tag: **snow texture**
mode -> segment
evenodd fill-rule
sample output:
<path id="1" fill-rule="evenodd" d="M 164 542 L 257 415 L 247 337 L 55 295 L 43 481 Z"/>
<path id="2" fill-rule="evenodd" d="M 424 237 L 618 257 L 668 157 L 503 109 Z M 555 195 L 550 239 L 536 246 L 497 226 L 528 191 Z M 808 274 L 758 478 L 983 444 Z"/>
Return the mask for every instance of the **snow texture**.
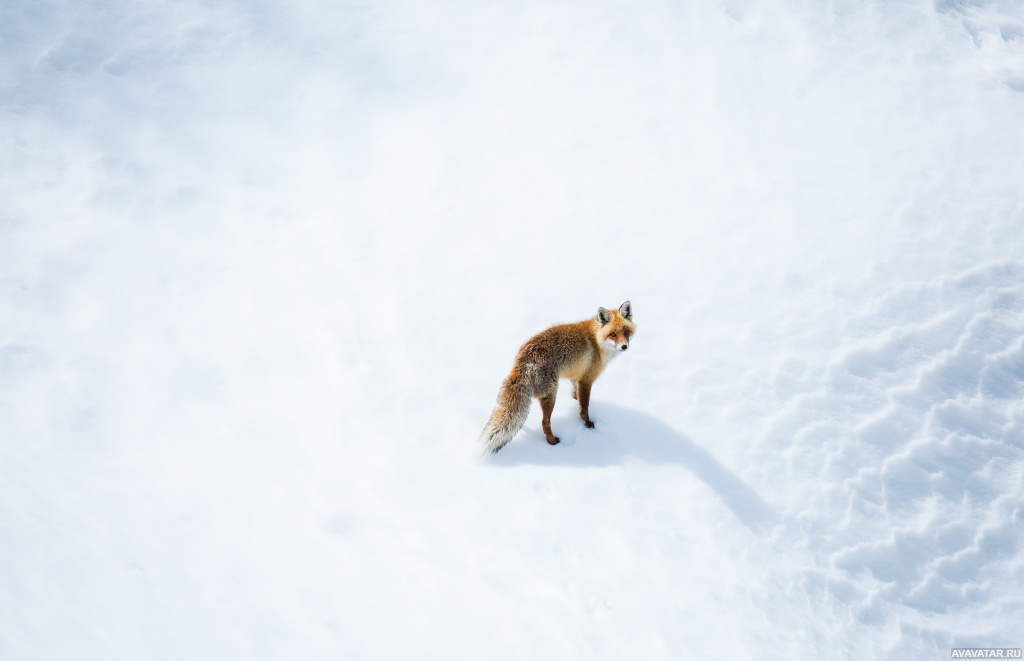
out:
<path id="1" fill-rule="evenodd" d="M 2 659 L 903 659 L 947 658 L 950 648 L 1024 646 L 1024 11 L 1015 0 L 852 2 L 429 2 L 10 0 L 0 5 L 0 652 Z M 560 446 L 545 444 L 535 403 L 523 431 L 495 457 L 478 460 L 476 442 L 520 343 L 549 324 L 584 319 L 632 300 L 636 340 L 593 386 L 594 430 L 584 429 L 564 381 L 552 421 Z"/>

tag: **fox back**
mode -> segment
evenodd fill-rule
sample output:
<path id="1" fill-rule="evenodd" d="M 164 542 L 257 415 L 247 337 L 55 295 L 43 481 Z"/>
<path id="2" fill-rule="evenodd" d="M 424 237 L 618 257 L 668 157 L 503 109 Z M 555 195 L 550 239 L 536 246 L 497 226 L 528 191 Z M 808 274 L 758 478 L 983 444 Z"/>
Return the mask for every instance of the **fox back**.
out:
<path id="1" fill-rule="evenodd" d="M 626 301 L 614 312 L 599 306 L 597 316 L 580 322 L 555 325 L 530 338 L 519 350 L 512 371 L 504 381 L 498 397 L 498 404 L 481 436 L 485 453 L 495 453 L 517 434 L 528 416 L 531 399 L 535 396 L 540 402 L 543 414 L 542 428 L 549 444 L 557 444 L 560 440 L 551 432 L 550 421 L 560 378 L 570 379 L 572 386 L 572 396 L 579 401 L 580 417 L 588 429 L 595 426 L 589 415 L 589 399 L 592 385 L 611 359 L 628 349 L 631 337 L 635 332 L 630 301 Z"/>

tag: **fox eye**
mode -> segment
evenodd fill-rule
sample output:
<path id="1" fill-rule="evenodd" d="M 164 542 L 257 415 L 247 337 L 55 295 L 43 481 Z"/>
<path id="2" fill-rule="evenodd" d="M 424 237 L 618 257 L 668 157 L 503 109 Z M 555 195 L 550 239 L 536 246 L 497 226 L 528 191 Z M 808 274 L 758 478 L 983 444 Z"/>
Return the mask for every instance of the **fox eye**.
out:
<path id="1" fill-rule="evenodd" d="M 610 333 L 608 337 L 611 339 L 616 339 L 616 333 Z"/>

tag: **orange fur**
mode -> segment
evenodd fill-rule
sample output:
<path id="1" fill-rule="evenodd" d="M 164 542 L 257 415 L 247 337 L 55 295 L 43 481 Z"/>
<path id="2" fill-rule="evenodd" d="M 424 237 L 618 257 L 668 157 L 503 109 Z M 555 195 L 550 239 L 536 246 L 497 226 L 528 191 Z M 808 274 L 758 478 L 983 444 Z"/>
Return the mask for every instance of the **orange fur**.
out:
<path id="1" fill-rule="evenodd" d="M 560 440 L 551 432 L 550 421 L 560 378 L 568 378 L 573 384 L 572 396 L 579 400 L 580 416 L 587 428 L 594 428 L 589 416 L 589 402 L 591 386 L 612 358 L 626 349 L 635 330 L 630 302 L 626 301 L 617 311 L 599 308 L 597 317 L 579 322 L 553 326 L 532 337 L 520 348 L 512 371 L 503 383 L 498 399 L 498 404 L 481 436 L 486 452 L 495 453 L 515 436 L 526 420 L 532 396 L 540 400 L 543 413 L 542 427 L 549 444 L 557 444 Z"/>

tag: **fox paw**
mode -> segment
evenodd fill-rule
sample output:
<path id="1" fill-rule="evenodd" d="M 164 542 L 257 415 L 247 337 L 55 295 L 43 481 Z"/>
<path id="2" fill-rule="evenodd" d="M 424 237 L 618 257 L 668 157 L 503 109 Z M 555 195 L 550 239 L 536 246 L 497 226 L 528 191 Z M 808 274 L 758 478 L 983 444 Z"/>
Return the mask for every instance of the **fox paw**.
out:
<path id="1" fill-rule="evenodd" d="M 592 421 L 585 421 L 585 427 L 589 429 L 591 429 L 595 428 L 595 423 Z"/>
<path id="2" fill-rule="evenodd" d="M 560 441 L 561 440 L 557 437 L 552 436 L 552 437 L 547 438 L 547 442 L 551 445 L 557 445 Z"/>

